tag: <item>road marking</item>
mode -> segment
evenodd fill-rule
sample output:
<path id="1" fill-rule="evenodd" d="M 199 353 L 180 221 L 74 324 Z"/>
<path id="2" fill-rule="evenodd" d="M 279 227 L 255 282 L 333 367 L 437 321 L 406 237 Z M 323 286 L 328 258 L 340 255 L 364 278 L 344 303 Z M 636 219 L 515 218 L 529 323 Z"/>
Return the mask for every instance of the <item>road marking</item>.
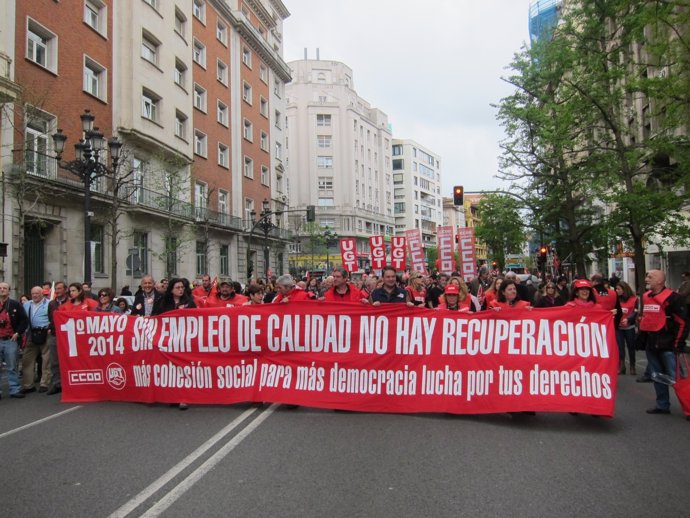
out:
<path id="1" fill-rule="evenodd" d="M 239 425 L 253 413 L 258 409 L 256 408 L 248 409 L 195 450 L 176 465 L 133 498 L 125 504 L 112 513 L 108 518 L 121 518 L 126 516 L 149 498 L 171 480 L 178 475 L 208 450 L 221 440 L 226 435 Z"/>
<path id="2" fill-rule="evenodd" d="M 46 417 L 33 422 L 27 424 L 12 430 L 0 434 L 0 439 L 5 437 L 19 432 L 32 427 L 43 423 L 66 414 L 76 410 L 82 408 L 82 406 L 76 406 L 63 411 Z"/>
<path id="3" fill-rule="evenodd" d="M 164 512 L 188 490 L 202 478 L 206 473 L 212 469 L 266 419 L 281 405 L 277 403 L 274 403 L 262 413 L 206 461 L 176 486 L 172 489 L 152 507 L 146 513 L 142 514 L 142 518 L 151 518 L 158 517 Z"/>

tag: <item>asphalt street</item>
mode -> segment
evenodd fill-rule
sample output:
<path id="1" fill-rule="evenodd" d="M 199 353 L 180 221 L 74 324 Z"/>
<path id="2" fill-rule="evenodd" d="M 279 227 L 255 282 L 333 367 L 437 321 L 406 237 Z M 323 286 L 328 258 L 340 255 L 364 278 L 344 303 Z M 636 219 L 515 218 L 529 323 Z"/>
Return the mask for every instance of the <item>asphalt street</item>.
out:
<path id="1" fill-rule="evenodd" d="M 5 517 L 211 516 L 236 517 L 293 517 L 584 516 L 645 516 L 684 517 L 690 515 L 690 428 L 673 395 L 671 415 L 647 415 L 644 410 L 654 405 L 653 385 L 636 383 L 633 375 L 620 376 L 615 418 L 607 419 L 565 414 L 459 416 L 438 414 L 370 414 L 268 405 L 193 406 L 185 413 L 171 406 L 122 403 L 64 404 L 57 397 L 34 393 L 21 400 L 3 398 L 0 402 L 0 509 Z"/>

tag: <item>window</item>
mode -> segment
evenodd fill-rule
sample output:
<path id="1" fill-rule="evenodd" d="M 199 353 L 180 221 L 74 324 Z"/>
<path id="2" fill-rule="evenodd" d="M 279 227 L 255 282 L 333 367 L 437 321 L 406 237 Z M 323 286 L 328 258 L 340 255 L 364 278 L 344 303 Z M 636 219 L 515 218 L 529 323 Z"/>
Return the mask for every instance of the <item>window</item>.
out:
<path id="1" fill-rule="evenodd" d="M 277 97 L 281 98 L 282 86 L 282 84 L 279 79 L 275 79 L 274 82 L 274 93 Z"/>
<path id="2" fill-rule="evenodd" d="M 193 15 L 203 23 L 205 23 L 205 0 L 193 0 Z"/>
<path id="3" fill-rule="evenodd" d="M 220 266 L 219 271 L 220 275 L 225 276 L 229 276 L 229 245 L 221 245 L 219 253 L 220 261 Z"/>
<path id="4" fill-rule="evenodd" d="M 133 189 L 131 195 L 130 202 L 136 204 L 144 202 L 144 192 L 143 188 L 144 182 L 144 162 L 143 162 L 135 157 L 132 160 L 132 187 Z"/>
<path id="5" fill-rule="evenodd" d="M 160 44 L 152 35 L 145 31 L 142 32 L 142 36 L 141 57 L 155 65 L 159 64 L 158 63 L 158 52 Z"/>
<path id="6" fill-rule="evenodd" d="M 229 166 L 229 147 L 221 143 L 218 143 L 218 163 L 221 167 L 228 168 Z"/>
<path id="7" fill-rule="evenodd" d="M 156 122 L 158 121 L 160 103 L 161 99 L 158 95 L 147 89 L 143 89 L 142 94 L 142 116 L 147 119 Z"/>
<path id="8" fill-rule="evenodd" d="M 247 47 L 243 47 L 242 52 L 242 61 L 246 66 L 250 68 L 252 67 L 251 63 L 252 57 L 251 52 Z"/>
<path id="9" fill-rule="evenodd" d="M 194 135 L 194 153 L 200 156 L 205 157 L 207 156 L 207 135 L 198 130 L 195 130 Z"/>
<path id="10" fill-rule="evenodd" d="M 137 252 L 133 255 L 138 255 L 139 261 L 139 267 L 134 269 L 135 270 L 128 269 L 126 275 L 139 276 L 149 273 L 148 262 L 149 257 L 148 240 L 148 233 L 144 232 L 134 232 L 133 234 L 133 247 Z"/>
<path id="11" fill-rule="evenodd" d="M 175 135 L 180 138 L 185 139 L 187 133 L 186 129 L 187 123 L 187 116 L 180 111 L 176 111 L 175 122 Z"/>
<path id="12" fill-rule="evenodd" d="M 260 111 L 261 115 L 267 118 L 268 118 L 268 102 L 262 95 L 260 98 Z"/>
<path id="13" fill-rule="evenodd" d="M 224 103 L 219 100 L 217 102 L 217 122 L 227 127 L 229 123 L 228 108 Z"/>
<path id="14" fill-rule="evenodd" d="M 243 83 L 243 100 L 249 104 L 251 105 L 252 103 L 252 88 L 248 83 L 244 82 Z"/>
<path id="15" fill-rule="evenodd" d="M 252 220 L 252 214 L 251 214 L 254 210 L 254 200 L 249 198 L 245 198 L 245 219 L 248 220 Z"/>
<path id="16" fill-rule="evenodd" d="M 333 177 L 318 177 L 318 189 L 321 190 L 332 190 L 333 188 Z"/>
<path id="17" fill-rule="evenodd" d="M 39 116 L 35 116 L 30 118 L 26 128 L 25 139 L 25 164 L 27 173 L 35 175 L 47 176 L 48 172 L 48 164 L 47 159 L 49 151 L 49 134 L 51 125 L 49 121 Z"/>
<path id="18" fill-rule="evenodd" d="M 206 100 L 207 98 L 207 94 L 205 89 L 199 85 L 195 83 L 194 88 L 194 107 L 206 113 L 207 102 Z"/>
<path id="19" fill-rule="evenodd" d="M 261 149 L 268 152 L 269 148 L 268 147 L 268 136 L 265 131 L 261 131 L 260 141 L 260 145 Z"/>
<path id="20" fill-rule="evenodd" d="M 243 126 L 243 136 L 245 139 L 249 141 L 253 141 L 253 127 L 252 122 L 247 119 L 244 119 Z"/>
<path id="21" fill-rule="evenodd" d="M 254 175 L 253 174 L 253 160 L 249 157 L 244 156 L 244 166 L 243 173 L 245 177 L 253 179 Z"/>
<path id="22" fill-rule="evenodd" d="M 218 81 L 227 86 L 228 84 L 228 68 L 226 64 L 218 58 L 217 63 L 217 77 Z"/>
<path id="23" fill-rule="evenodd" d="M 229 206 L 228 203 L 229 195 L 227 191 L 223 190 L 219 190 L 218 197 L 218 212 L 224 215 L 228 214 L 228 210 Z"/>
<path id="24" fill-rule="evenodd" d="M 207 245 L 205 241 L 196 241 L 196 275 L 199 276 L 203 275 L 207 273 L 207 256 L 206 251 Z"/>
<path id="25" fill-rule="evenodd" d="M 329 114 L 318 114 L 316 115 L 317 119 L 317 126 L 324 127 L 330 127 L 331 125 L 331 115 Z"/>
<path id="26" fill-rule="evenodd" d="M 320 168 L 333 168 L 333 157 L 329 156 L 317 156 L 317 167 Z"/>
<path id="27" fill-rule="evenodd" d="M 392 169 L 395 170 L 403 170 L 404 168 L 404 160 L 402 159 L 394 159 L 392 162 Z"/>
<path id="28" fill-rule="evenodd" d="M 195 62 L 204 68 L 206 67 L 206 48 L 202 43 L 195 39 L 193 47 L 193 61 Z"/>
<path id="29" fill-rule="evenodd" d="M 84 91 L 102 100 L 106 101 L 107 86 L 106 77 L 107 79 L 106 69 L 96 62 L 87 56 L 85 56 L 84 63 Z"/>
<path id="30" fill-rule="evenodd" d="M 324 149 L 331 148 L 332 142 L 332 137 L 327 135 L 318 135 L 317 138 L 318 147 Z"/>
<path id="31" fill-rule="evenodd" d="M 105 6 L 101 0 L 84 0 L 84 22 L 102 35 L 106 35 L 106 28 L 107 12 Z"/>
<path id="32" fill-rule="evenodd" d="M 104 259 L 104 226 L 95 224 L 91 226 L 91 238 L 93 254 L 93 267 L 94 273 L 102 274 L 105 272 Z"/>
<path id="33" fill-rule="evenodd" d="M 275 119 L 275 127 L 279 129 L 282 129 L 281 116 L 281 112 L 277 110 L 276 109 L 274 113 Z"/>
<path id="34" fill-rule="evenodd" d="M 402 151 L 402 145 L 393 145 L 392 148 L 392 155 L 395 156 L 400 156 L 403 154 Z"/>
<path id="35" fill-rule="evenodd" d="M 216 32 L 216 36 L 219 41 L 224 45 L 227 46 L 227 35 L 228 31 L 227 26 L 222 23 L 223 22 L 218 21 L 217 23 Z"/>
<path id="36" fill-rule="evenodd" d="M 275 145 L 275 158 L 282 161 L 282 146 L 280 143 L 276 142 Z"/>
<path id="37" fill-rule="evenodd" d="M 57 39 L 56 35 L 33 20 L 29 18 L 27 32 L 27 58 L 37 64 L 56 73 L 57 71 L 57 59 L 58 55 L 57 48 Z"/>
<path id="38" fill-rule="evenodd" d="M 268 84 L 268 69 L 264 64 L 260 64 L 260 79 L 266 84 Z"/>
<path id="39" fill-rule="evenodd" d="M 262 165 L 261 168 L 261 183 L 264 185 L 268 186 L 269 184 L 269 171 L 267 167 Z"/>
<path id="40" fill-rule="evenodd" d="M 319 197 L 318 200 L 318 205 L 322 207 L 330 207 L 334 206 L 334 198 L 332 197 Z"/>
<path id="41" fill-rule="evenodd" d="M 183 39 L 186 39 L 185 34 L 186 36 L 186 26 L 187 20 L 185 15 L 176 7 L 175 10 L 175 32 L 179 34 Z"/>
<path id="42" fill-rule="evenodd" d="M 187 67 L 183 62 L 176 58 L 175 65 L 174 80 L 176 84 L 184 89 L 186 88 L 186 75 Z"/>

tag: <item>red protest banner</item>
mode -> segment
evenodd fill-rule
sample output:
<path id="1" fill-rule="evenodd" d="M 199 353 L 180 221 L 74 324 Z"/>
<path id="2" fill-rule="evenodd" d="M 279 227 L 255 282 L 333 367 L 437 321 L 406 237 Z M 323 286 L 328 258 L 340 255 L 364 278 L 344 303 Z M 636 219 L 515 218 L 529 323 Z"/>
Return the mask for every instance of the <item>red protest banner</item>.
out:
<path id="1" fill-rule="evenodd" d="M 412 229 L 405 231 L 411 262 L 411 269 L 419 272 L 426 273 L 425 255 L 422 242 L 421 229 Z"/>
<path id="2" fill-rule="evenodd" d="M 369 239 L 370 244 L 371 258 L 371 268 L 378 270 L 382 269 L 386 265 L 386 261 L 385 242 L 383 236 L 371 236 Z"/>
<path id="3" fill-rule="evenodd" d="M 618 359 L 612 315 L 604 310 L 585 311 L 571 307 L 469 314 L 416 308 L 395 304 L 371 308 L 362 304 L 313 302 L 176 311 L 152 318 L 93 312 L 55 312 L 55 320 L 65 402 L 101 401 L 184 402 L 198 404 L 224 404 L 248 401 L 281 402 L 317 407 L 382 412 L 422 412 L 487 413 L 529 410 L 613 415 L 616 388 Z"/>
<path id="4" fill-rule="evenodd" d="M 356 254 L 356 238 L 340 238 L 340 244 L 342 263 L 344 269 L 349 272 L 354 272 L 358 270 L 358 266 Z"/>
<path id="5" fill-rule="evenodd" d="M 471 228 L 458 228 L 458 251 L 460 259 L 461 270 L 460 272 L 466 282 L 476 277 L 476 259 L 475 240 L 474 229 L 470 227 Z"/>
<path id="6" fill-rule="evenodd" d="M 391 264 L 397 271 L 402 271 L 406 269 L 406 238 L 401 236 L 396 236 L 391 238 Z"/>
<path id="7" fill-rule="evenodd" d="M 453 226 L 440 226 L 437 230 L 438 258 L 437 263 L 437 267 L 440 272 L 449 274 L 455 271 L 456 265 L 453 250 Z"/>

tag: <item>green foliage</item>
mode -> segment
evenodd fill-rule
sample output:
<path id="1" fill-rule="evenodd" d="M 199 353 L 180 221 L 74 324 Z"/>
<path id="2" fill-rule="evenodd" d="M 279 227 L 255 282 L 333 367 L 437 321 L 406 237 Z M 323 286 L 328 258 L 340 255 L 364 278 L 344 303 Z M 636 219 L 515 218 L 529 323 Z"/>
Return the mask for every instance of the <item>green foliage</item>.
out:
<path id="1" fill-rule="evenodd" d="M 520 203 L 515 199 L 506 195 L 490 194 L 483 198 L 479 204 L 479 212 L 481 216 L 481 221 L 475 228 L 475 236 L 487 245 L 490 256 L 500 264 L 505 264 L 505 255 L 519 253 L 526 238 L 523 222 L 520 213 Z"/>

